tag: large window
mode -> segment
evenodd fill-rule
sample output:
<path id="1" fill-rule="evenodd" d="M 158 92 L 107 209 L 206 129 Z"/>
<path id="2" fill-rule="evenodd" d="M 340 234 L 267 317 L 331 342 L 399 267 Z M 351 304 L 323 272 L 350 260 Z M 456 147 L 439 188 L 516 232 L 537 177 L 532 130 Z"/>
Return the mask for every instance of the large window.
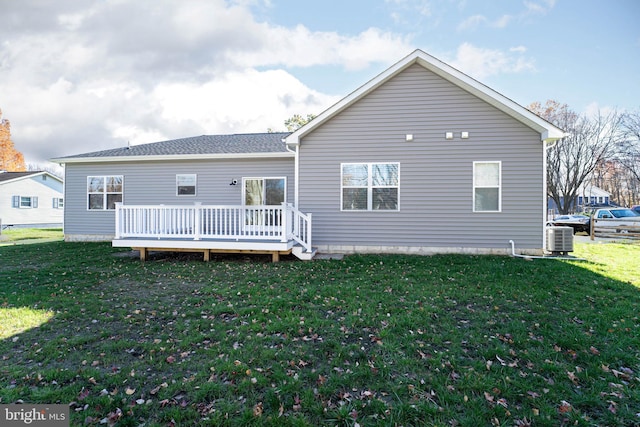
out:
<path id="1" fill-rule="evenodd" d="M 196 188 L 197 176 L 194 174 L 177 174 L 176 177 L 177 195 L 196 195 Z"/>
<path id="2" fill-rule="evenodd" d="M 489 162 L 473 162 L 473 208 L 474 212 L 501 212 L 501 162 L 497 161 Z"/>
<path id="3" fill-rule="evenodd" d="M 342 210 L 399 210 L 399 163 L 343 163 L 341 167 L 342 203 L 341 201 Z"/>
<path id="4" fill-rule="evenodd" d="M 88 210 L 111 210 L 115 209 L 115 203 L 123 201 L 123 176 L 89 176 L 87 180 L 88 206 Z"/>

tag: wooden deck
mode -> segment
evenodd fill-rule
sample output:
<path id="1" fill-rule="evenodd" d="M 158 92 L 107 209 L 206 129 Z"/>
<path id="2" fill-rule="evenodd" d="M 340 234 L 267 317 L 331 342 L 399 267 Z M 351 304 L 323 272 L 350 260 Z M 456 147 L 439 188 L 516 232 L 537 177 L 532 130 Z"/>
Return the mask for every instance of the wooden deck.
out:
<path id="1" fill-rule="evenodd" d="M 124 205 L 117 203 L 116 208 L 116 233 L 111 246 L 118 247 L 130 247 L 140 251 L 140 259 L 146 260 L 150 251 L 201 252 L 205 261 L 210 260 L 210 253 L 240 253 L 271 254 L 273 261 L 278 261 L 281 255 L 292 253 L 299 258 L 305 260 L 311 259 L 315 253 L 311 245 L 311 215 L 302 213 L 288 203 L 278 206 L 209 206 L 200 204 L 175 206 L 163 205 Z"/>
<path id="2" fill-rule="evenodd" d="M 197 241 L 190 239 L 161 239 L 123 238 L 112 240 L 112 247 L 129 247 L 140 252 L 140 260 L 145 261 L 148 257 L 149 252 L 157 251 L 174 252 L 189 252 L 202 253 L 205 262 L 210 261 L 211 253 L 261 254 L 270 254 L 273 262 L 278 262 L 281 255 L 286 255 L 291 254 L 295 245 L 293 241 L 284 242 L 276 241 L 232 241 L 217 239 L 202 239 Z M 314 253 L 313 251 L 307 259 L 311 259 Z"/>

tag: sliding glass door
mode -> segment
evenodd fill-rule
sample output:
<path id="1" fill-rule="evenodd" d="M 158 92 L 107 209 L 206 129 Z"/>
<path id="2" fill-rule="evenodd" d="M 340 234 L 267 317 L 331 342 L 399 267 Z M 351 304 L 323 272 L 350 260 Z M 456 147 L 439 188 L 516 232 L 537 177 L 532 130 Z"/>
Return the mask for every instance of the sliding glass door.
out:
<path id="1" fill-rule="evenodd" d="M 283 176 L 282 178 L 243 178 L 243 202 L 244 206 L 260 206 L 265 208 L 255 209 L 245 209 L 246 214 L 245 225 L 250 226 L 260 227 L 268 231 L 272 231 L 274 227 L 279 227 L 281 223 L 281 212 L 273 207 L 280 207 L 285 200 L 286 188 L 286 180 Z"/>

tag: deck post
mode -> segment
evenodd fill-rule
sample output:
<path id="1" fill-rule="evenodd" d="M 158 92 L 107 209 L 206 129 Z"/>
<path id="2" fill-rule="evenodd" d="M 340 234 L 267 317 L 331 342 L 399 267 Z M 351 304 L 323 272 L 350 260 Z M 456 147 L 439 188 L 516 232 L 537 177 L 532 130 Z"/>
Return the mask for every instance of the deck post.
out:
<path id="1" fill-rule="evenodd" d="M 115 205 L 115 239 L 120 239 L 121 235 L 121 224 L 122 206 L 122 202 L 116 202 Z"/>
<path id="2" fill-rule="evenodd" d="M 201 238 L 201 223 L 202 203 L 200 202 L 195 202 L 194 223 L 194 240 L 200 240 Z"/>
<path id="3" fill-rule="evenodd" d="M 287 242 L 289 235 L 289 226 L 288 228 L 290 211 L 288 203 L 282 202 L 281 221 L 280 230 L 281 234 L 280 238 L 281 242 Z"/>
<path id="4" fill-rule="evenodd" d="M 311 252 L 313 251 L 312 246 L 312 213 L 307 214 L 308 218 L 306 234 L 307 239 L 306 240 L 308 244 L 306 252 Z"/>

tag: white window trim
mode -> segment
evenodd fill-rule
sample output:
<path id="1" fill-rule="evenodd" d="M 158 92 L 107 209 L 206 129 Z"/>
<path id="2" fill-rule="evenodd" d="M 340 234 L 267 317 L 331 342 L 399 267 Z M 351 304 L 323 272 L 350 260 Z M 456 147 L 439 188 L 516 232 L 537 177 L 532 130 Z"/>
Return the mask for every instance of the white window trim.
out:
<path id="1" fill-rule="evenodd" d="M 86 210 L 92 212 L 103 212 L 114 211 L 114 209 L 107 209 L 107 194 L 122 194 L 122 201 L 124 204 L 124 175 L 91 175 L 87 176 L 86 185 Z M 122 184 L 122 192 L 118 193 L 107 193 L 106 188 L 106 179 L 110 177 L 120 177 Z M 104 191 L 100 193 L 89 193 L 89 182 L 91 178 L 103 178 L 105 181 L 104 187 Z M 103 194 L 103 205 L 102 209 L 90 209 L 89 198 L 90 194 Z"/>
<path id="2" fill-rule="evenodd" d="M 340 164 L 340 212 L 400 212 L 400 189 L 401 175 L 400 162 L 344 162 Z M 377 186 L 374 188 L 397 188 L 397 209 L 373 209 L 373 200 L 372 191 L 374 187 L 373 184 L 373 175 L 371 172 L 372 165 L 378 165 L 381 164 L 392 164 L 397 165 L 398 175 L 398 186 Z M 367 209 L 344 209 L 344 188 L 366 188 L 363 186 L 344 186 L 343 171 L 345 165 L 366 165 L 368 169 L 367 198 Z"/>
<path id="3" fill-rule="evenodd" d="M 197 195 L 197 174 L 176 174 L 176 182 L 175 180 L 176 186 L 176 196 L 181 197 L 196 197 Z M 178 177 L 181 176 L 193 176 L 194 178 L 194 194 L 179 194 L 179 190 Z"/>
<path id="4" fill-rule="evenodd" d="M 53 208 L 56 209 L 63 209 L 64 207 L 64 198 L 60 197 L 54 197 L 53 200 Z"/>
<path id="5" fill-rule="evenodd" d="M 473 181 L 472 194 L 472 211 L 475 213 L 498 213 L 502 212 L 502 161 L 488 161 L 474 161 L 473 164 L 472 177 Z M 486 163 L 498 164 L 498 186 L 483 186 L 485 187 L 476 186 L 475 180 L 476 178 L 476 172 L 475 174 L 477 164 L 488 164 Z M 498 188 L 498 210 L 476 210 L 476 205 L 475 201 L 476 197 L 476 188 Z"/>

